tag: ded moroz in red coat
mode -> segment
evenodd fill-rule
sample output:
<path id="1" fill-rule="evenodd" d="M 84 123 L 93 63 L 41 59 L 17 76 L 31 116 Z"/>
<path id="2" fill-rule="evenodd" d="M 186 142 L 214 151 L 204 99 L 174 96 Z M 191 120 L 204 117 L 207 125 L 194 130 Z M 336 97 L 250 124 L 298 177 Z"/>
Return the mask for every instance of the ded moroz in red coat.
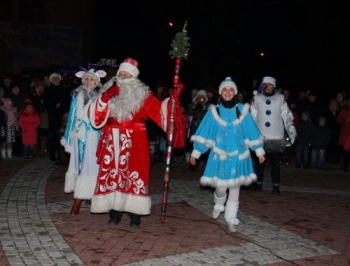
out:
<path id="1" fill-rule="evenodd" d="M 22 111 L 19 118 L 19 127 L 21 128 L 22 140 L 22 144 L 27 145 L 35 145 L 37 142 L 37 129 L 40 123 L 40 119 L 38 114 L 31 104 L 28 104 Z"/>
<path id="2" fill-rule="evenodd" d="M 146 215 L 150 214 L 151 206 L 151 200 L 149 186 L 150 164 L 150 156 L 149 143 L 145 123 L 149 119 L 155 121 L 163 130 L 167 131 L 169 120 L 169 108 L 170 102 L 168 98 L 163 101 L 158 101 L 148 88 L 148 87 L 139 81 L 135 81 L 136 85 L 120 85 L 120 95 L 113 98 L 107 103 L 101 100 L 101 95 L 97 97 L 90 107 L 90 119 L 93 126 L 97 128 L 102 128 L 99 143 L 97 150 L 98 163 L 100 164 L 96 189 L 92 199 L 91 208 L 91 213 L 101 213 L 108 212 L 112 209 L 117 211 L 126 212 L 142 215 Z M 174 143 L 173 147 L 182 146 L 182 141 L 177 142 L 184 133 L 181 120 L 182 119 L 180 107 L 177 104 L 175 114 L 177 123 L 175 123 L 174 136 Z M 176 128 L 179 124 L 181 128 Z"/>

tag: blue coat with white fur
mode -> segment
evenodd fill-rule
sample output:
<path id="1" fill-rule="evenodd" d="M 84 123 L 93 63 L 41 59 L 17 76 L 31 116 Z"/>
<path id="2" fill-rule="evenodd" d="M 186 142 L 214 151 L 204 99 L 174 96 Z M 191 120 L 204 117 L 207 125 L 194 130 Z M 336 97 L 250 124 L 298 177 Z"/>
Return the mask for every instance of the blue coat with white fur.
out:
<path id="1" fill-rule="evenodd" d="M 263 142 L 261 134 L 252 117 L 249 111 L 250 105 L 237 103 L 233 108 L 227 109 L 221 104 L 217 107 L 213 105 L 210 106 L 208 111 L 195 134 L 190 138 L 194 143 L 194 149 L 191 156 L 198 158 L 210 148 L 210 152 L 204 173 L 200 180 L 201 184 L 206 186 L 231 188 L 250 184 L 257 179 L 253 166 L 250 151 L 255 151 L 257 156 L 264 155 Z M 237 118 L 237 108 L 239 108 L 240 116 Z"/>

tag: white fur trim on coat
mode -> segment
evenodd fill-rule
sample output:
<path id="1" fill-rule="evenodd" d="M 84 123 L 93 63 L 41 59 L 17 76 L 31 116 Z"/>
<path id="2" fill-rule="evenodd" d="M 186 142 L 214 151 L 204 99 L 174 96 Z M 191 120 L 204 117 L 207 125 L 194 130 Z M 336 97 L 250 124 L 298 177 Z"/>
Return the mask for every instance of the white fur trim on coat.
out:
<path id="1" fill-rule="evenodd" d="M 151 212 L 151 200 L 150 196 L 137 196 L 129 194 L 122 193 L 117 191 L 104 195 L 95 195 L 92 197 L 91 212 L 94 213 L 108 213 L 112 209 L 118 211 L 124 212 L 128 212 L 141 215 L 149 215 Z"/>
<path id="2" fill-rule="evenodd" d="M 65 179 L 64 188 L 64 192 L 67 193 L 72 193 L 74 191 L 76 179 L 77 177 L 77 173 L 73 174 L 75 173 L 70 172 L 66 172 Z"/>
<path id="3" fill-rule="evenodd" d="M 74 198 L 78 199 L 82 199 L 87 200 L 92 198 L 96 186 L 97 180 L 97 176 L 78 176 L 76 180 L 74 195 Z"/>
<path id="4" fill-rule="evenodd" d="M 170 98 L 167 98 L 163 100 L 161 106 L 161 114 L 162 124 L 162 128 L 166 133 L 167 128 L 168 124 L 167 126 L 168 118 L 168 110 L 167 106 Z"/>
<path id="5" fill-rule="evenodd" d="M 109 116 L 110 111 L 108 107 L 107 113 L 103 122 L 98 125 L 95 122 L 95 114 L 96 108 L 99 112 L 103 111 L 103 109 L 107 107 L 108 104 L 104 103 L 101 99 L 101 95 L 100 95 L 90 104 L 89 109 L 89 117 L 91 124 L 94 128 L 99 129 L 103 127 L 106 123 Z"/>
<path id="6" fill-rule="evenodd" d="M 200 179 L 200 184 L 204 186 L 218 187 L 222 187 L 233 188 L 242 186 L 247 186 L 251 184 L 257 180 L 257 177 L 255 173 L 253 173 L 248 176 L 241 176 L 237 178 L 233 179 L 225 180 L 219 179 L 218 177 L 214 176 L 213 178 L 204 176 L 203 175 Z"/>

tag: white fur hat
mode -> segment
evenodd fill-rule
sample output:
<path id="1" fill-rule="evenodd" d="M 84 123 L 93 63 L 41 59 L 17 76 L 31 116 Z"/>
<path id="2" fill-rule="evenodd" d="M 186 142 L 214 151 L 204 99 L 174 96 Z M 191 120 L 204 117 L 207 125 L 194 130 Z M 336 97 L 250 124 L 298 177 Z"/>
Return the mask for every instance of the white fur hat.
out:
<path id="1" fill-rule="evenodd" d="M 236 95 L 238 93 L 237 86 L 233 81 L 231 78 L 232 77 L 225 77 L 227 78 L 223 81 L 221 83 L 219 87 L 219 94 L 221 95 L 222 90 L 225 86 L 229 86 L 234 88 L 235 94 Z"/>
<path id="2" fill-rule="evenodd" d="M 205 100 L 206 103 L 208 101 L 207 92 L 204 90 L 199 90 L 196 94 L 196 95 L 193 99 L 194 104 L 199 96 L 203 96 Z"/>
<path id="3" fill-rule="evenodd" d="M 118 75 L 120 71 L 125 71 L 129 73 L 134 77 L 138 77 L 139 73 L 138 66 L 139 65 L 138 61 L 135 60 L 131 58 L 126 58 L 123 63 L 121 63 L 117 72 L 117 76 Z"/>
<path id="4" fill-rule="evenodd" d="M 275 88 L 276 86 L 276 79 L 272 77 L 268 76 L 265 76 L 262 81 L 262 84 L 272 84 Z"/>
<path id="5" fill-rule="evenodd" d="M 94 71 L 96 70 L 93 69 L 88 70 L 90 71 L 80 71 L 75 74 L 75 76 L 81 78 L 82 84 L 85 84 L 87 76 L 88 77 L 90 77 L 94 79 L 97 86 L 100 82 L 100 78 L 101 78 L 105 77 L 107 73 L 105 71 L 101 70 Z"/>
<path id="6" fill-rule="evenodd" d="M 49 77 L 50 82 L 53 83 L 53 78 L 55 77 L 59 77 L 60 81 L 62 80 L 62 76 L 58 73 L 52 73 Z"/>

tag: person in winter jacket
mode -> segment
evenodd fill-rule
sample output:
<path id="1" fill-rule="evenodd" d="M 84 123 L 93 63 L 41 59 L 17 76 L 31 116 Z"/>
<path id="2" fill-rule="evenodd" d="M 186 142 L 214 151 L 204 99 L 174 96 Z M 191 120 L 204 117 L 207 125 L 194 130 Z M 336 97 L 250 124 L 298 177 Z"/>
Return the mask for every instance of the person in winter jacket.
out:
<path id="1" fill-rule="evenodd" d="M 329 128 L 325 126 L 326 124 L 326 118 L 322 116 L 321 115 L 318 119 L 318 126 L 316 126 L 311 144 L 312 151 L 311 152 L 311 167 L 323 168 L 325 159 L 325 154 L 327 147 L 331 140 L 331 132 Z"/>
<path id="2" fill-rule="evenodd" d="M 28 158 L 32 159 L 34 156 L 34 152 L 35 146 L 37 143 L 37 130 L 40 123 L 40 119 L 38 114 L 33 105 L 30 99 L 26 99 L 25 102 L 25 106 L 23 110 L 21 112 L 19 118 L 19 126 L 22 132 L 23 155 L 23 158 L 27 159 Z"/>
<path id="3" fill-rule="evenodd" d="M 347 101 L 347 105 L 343 106 L 340 110 L 339 114 L 337 116 L 337 121 L 341 126 L 339 135 L 338 139 L 338 143 L 341 148 L 343 151 L 343 157 L 344 171 L 347 172 L 350 170 L 349 166 L 350 156 L 350 151 L 345 148 L 345 145 L 346 141 L 350 136 L 350 99 L 348 100 Z"/>
<path id="4" fill-rule="evenodd" d="M 191 136 L 195 133 L 199 126 L 202 120 L 207 112 L 209 105 L 208 101 L 207 92 L 204 90 L 201 90 L 197 91 L 196 96 L 193 98 L 192 103 L 190 106 L 184 113 L 190 122 L 189 127 L 189 137 L 188 137 L 186 145 L 187 145 L 186 150 L 186 158 L 188 158 L 189 160 L 190 153 L 191 153 L 193 149 L 193 145 L 190 141 Z M 201 160 L 205 162 L 208 154 L 205 155 L 207 156 L 201 156 Z M 197 164 L 199 163 L 197 160 Z M 187 159 L 185 160 L 188 161 Z"/>
<path id="5" fill-rule="evenodd" d="M 2 98 L 2 102 L 3 104 L 2 109 L 5 113 L 6 117 L 6 124 L 4 132 L 2 139 L 1 148 L 1 155 L 3 159 L 7 158 L 11 159 L 12 157 L 12 147 L 13 145 L 16 141 L 16 135 L 19 129 L 18 128 L 18 121 L 16 117 L 16 113 L 11 100 L 8 98 Z"/>
<path id="6" fill-rule="evenodd" d="M 5 134 L 7 123 L 7 117 L 5 112 L 1 107 L 0 109 L 0 146 L 1 148 L 3 141 L 4 143 L 6 139 L 5 138 Z M 2 104 L 2 102 L 0 102 L 1 106 Z M 5 153 L 6 155 L 6 152 Z"/>
<path id="7" fill-rule="evenodd" d="M 301 121 L 300 123 L 296 125 L 297 136 L 298 136 L 296 143 L 296 168 L 300 168 L 302 164 L 305 169 L 309 167 L 310 158 L 311 144 L 313 138 L 315 127 L 313 123 L 312 123 L 310 119 L 310 115 L 308 111 L 304 111 L 301 115 Z"/>

